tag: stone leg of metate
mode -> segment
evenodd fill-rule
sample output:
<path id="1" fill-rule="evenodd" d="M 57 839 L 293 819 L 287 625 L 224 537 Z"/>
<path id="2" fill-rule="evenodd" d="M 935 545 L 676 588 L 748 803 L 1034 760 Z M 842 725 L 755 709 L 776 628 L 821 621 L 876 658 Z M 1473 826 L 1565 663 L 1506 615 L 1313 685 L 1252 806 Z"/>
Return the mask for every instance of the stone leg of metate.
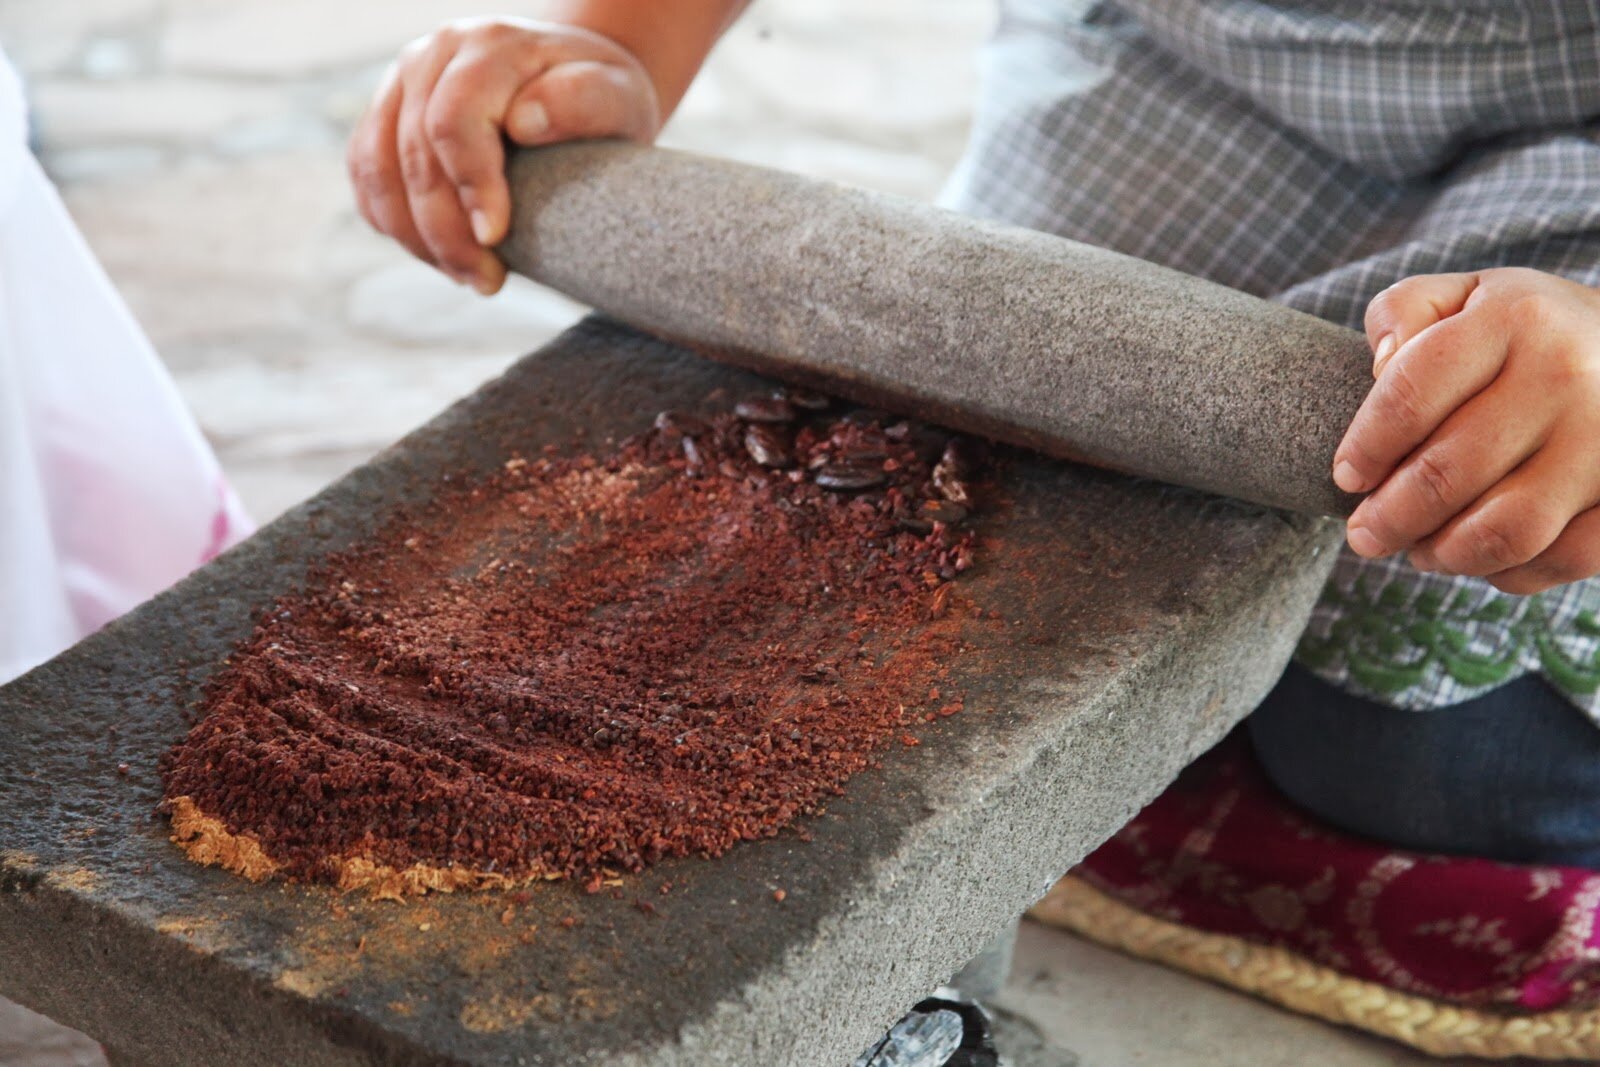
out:
<path id="1" fill-rule="evenodd" d="M 1008 979 L 1011 969 L 1017 936 L 1018 922 L 1013 922 L 980 953 L 959 970 L 948 983 L 969 999 L 983 1001 L 998 993 Z"/>
<path id="2" fill-rule="evenodd" d="M 107 1067 L 100 1048 L 92 1039 L 9 1000 L 0 997 L 0 1065 L 7 1067 Z"/>

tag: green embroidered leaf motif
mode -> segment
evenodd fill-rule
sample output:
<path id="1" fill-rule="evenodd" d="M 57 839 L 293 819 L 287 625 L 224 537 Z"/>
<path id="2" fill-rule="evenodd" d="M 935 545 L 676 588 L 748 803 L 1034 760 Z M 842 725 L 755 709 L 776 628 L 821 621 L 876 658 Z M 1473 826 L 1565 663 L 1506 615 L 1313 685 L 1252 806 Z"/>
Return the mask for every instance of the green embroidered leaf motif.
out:
<path id="1" fill-rule="evenodd" d="M 1488 602 L 1470 614 L 1468 618 L 1473 621 L 1494 622 L 1501 621 L 1511 614 L 1514 609 L 1512 603 L 1506 599 L 1497 598 Z"/>
<path id="2" fill-rule="evenodd" d="M 1511 642 L 1503 652 L 1484 654 L 1470 651 L 1471 642 L 1466 635 L 1441 623 L 1423 623 L 1412 629 L 1428 631 L 1426 637 L 1419 636 L 1419 643 L 1425 643 L 1435 654 L 1451 678 L 1464 685 L 1475 687 L 1493 685 L 1507 680 L 1514 672 L 1520 659 L 1518 642 Z"/>
<path id="3" fill-rule="evenodd" d="M 1378 598 L 1378 606 L 1394 609 L 1404 606 L 1408 598 L 1407 590 L 1396 584 L 1390 584 L 1383 589 Z"/>
<path id="4" fill-rule="evenodd" d="M 1442 655 L 1440 659 L 1447 673 L 1455 680 L 1465 686 L 1474 687 L 1495 685 L 1510 679 L 1520 663 L 1517 646 L 1512 645 L 1503 656 L 1486 656 L 1468 653 Z"/>
<path id="5" fill-rule="evenodd" d="M 1404 582 L 1386 586 L 1375 595 L 1369 592 L 1363 575 L 1347 592 L 1330 585 L 1323 598 L 1340 612 L 1325 638 L 1303 641 L 1298 655 L 1311 668 L 1332 671 L 1343 665 L 1358 684 L 1377 694 L 1395 695 L 1427 681 L 1435 662 L 1446 676 L 1466 688 L 1481 689 L 1504 683 L 1517 673 L 1530 650 L 1535 651 L 1546 676 L 1560 689 L 1579 696 L 1600 692 L 1600 648 L 1580 656 L 1567 652 L 1556 638 L 1561 634 L 1584 639 L 1591 646 L 1600 635 L 1600 619 L 1594 611 L 1581 612 L 1565 631 L 1557 629 L 1550 608 L 1539 595 L 1523 600 L 1499 596 L 1480 604 L 1481 590 L 1468 586 L 1458 587 L 1447 597 L 1429 588 L 1410 598 Z M 1473 652 L 1474 640 L 1494 644 L 1491 652 Z"/>
<path id="6" fill-rule="evenodd" d="M 1414 645 L 1432 648 L 1436 644 L 1447 639 L 1446 635 L 1452 633 L 1444 623 L 1437 621 L 1423 621 L 1419 620 L 1407 628 L 1405 632 Z"/>
<path id="7" fill-rule="evenodd" d="M 1350 655 L 1347 660 L 1350 673 L 1361 685 L 1374 692 L 1392 695 L 1402 692 L 1422 682 L 1426 675 L 1429 656 L 1408 664 Z"/>
<path id="8" fill-rule="evenodd" d="M 1586 663 L 1569 656 L 1548 632 L 1541 630 L 1534 637 L 1542 667 L 1558 687 L 1573 693 L 1588 695 L 1600 690 L 1600 650 Z"/>
<path id="9" fill-rule="evenodd" d="M 1413 611 L 1417 616 L 1428 619 L 1439 619 L 1444 611 L 1444 605 L 1443 598 L 1436 592 L 1432 590 L 1426 590 L 1419 595 L 1413 604 Z"/>
<path id="10" fill-rule="evenodd" d="M 1397 628 L 1384 628 L 1380 630 L 1367 631 L 1364 635 L 1369 643 L 1374 646 L 1379 654 L 1388 659 L 1403 658 L 1406 652 L 1414 647 L 1414 643 L 1407 640 L 1406 634 Z"/>

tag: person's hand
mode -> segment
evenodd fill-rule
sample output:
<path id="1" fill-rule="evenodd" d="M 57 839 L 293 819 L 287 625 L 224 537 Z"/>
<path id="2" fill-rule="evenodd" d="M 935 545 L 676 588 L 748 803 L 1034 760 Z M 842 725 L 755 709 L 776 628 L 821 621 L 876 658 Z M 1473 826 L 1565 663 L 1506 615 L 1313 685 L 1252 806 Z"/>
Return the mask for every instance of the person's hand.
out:
<path id="1" fill-rule="evenodd" d="M 1362 557 L 1381 557 L 1409 549 L 1411 562 L 1422 571 L 1485 577 L 1503 592 L 1529 594 L 1600 573 L 1600 362 L 1600 291 L 1550 274 L 1510 268 L 1409 278 L 1380 293 L 1367 308 L 1366 330 L 1375 354 L 1373 387 L 1335 453 L 1334 480 L 1346 492 L 1371 492 L 1349 519 L 1347 542 Z"/>
<path id="2" fill-rule="evenodd" d="M 560 24 L 497 18 L 456 21 L 407 46 L 392 66 L 349 142 L 348 166 L 360 213 L 375 229 L 397 240 L 417 257 L 486 295 L 497 291 L 505 281 L 506 269 L 490 249 L 505 237 L 511 216 L 502 137 L 525 146 L 588 138 L 617 137 L 646 141 L 656 136 L 662 117 L 650 75 L 632 53 L 600 34 Z"/>

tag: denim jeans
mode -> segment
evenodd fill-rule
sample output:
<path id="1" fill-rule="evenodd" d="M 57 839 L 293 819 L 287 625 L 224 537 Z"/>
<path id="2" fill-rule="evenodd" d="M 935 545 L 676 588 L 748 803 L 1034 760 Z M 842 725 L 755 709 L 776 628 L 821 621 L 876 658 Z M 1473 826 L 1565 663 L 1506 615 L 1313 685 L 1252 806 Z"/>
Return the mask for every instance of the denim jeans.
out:
<path id="1" fill-rule="evenodd" d="M 1248 720 L 1249 735 L 1267 774 L 1289 798 L 1324 821 L 1350 832 L 1413 850 L 1471 856 L 1517 863 L 1543 863 L 1600 869 L 1600 727 L 1536 676 L 1528 675 L 1471 701 L 1426 711 L 1401 711 L 1343 692 L 1295 664 Z"/>

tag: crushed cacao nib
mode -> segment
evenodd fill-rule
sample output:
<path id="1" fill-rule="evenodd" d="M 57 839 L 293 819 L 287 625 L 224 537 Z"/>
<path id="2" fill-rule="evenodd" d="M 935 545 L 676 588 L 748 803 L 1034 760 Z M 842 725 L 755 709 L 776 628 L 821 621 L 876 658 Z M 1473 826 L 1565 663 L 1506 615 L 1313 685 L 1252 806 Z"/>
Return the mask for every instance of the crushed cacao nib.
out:
<path id="1" fill-rule="evenodd" d="M 202 717 L 161 763 L 165 798 L 186 797 L 233 833 L 250 835 L 286 878 L 330 881 L 353 856 L 394 867 L 454 867 L 518 877 L 569 876 L 592 881 L 606 870 L 635 870 L 668 856 L 721 854 L 740 841 L 772 836 L 841 792 L 847 779 L 953 703 L 931 704 L 959 648 L 963 601 L 950 595 L 949 580 L 972 565 L 977 539 L 936 483 L 921 430 L 886 432 L 877 418 L 798 416 L 818 409 L 790 390 L 783 423 L 752 418 L 749 407 L 707 418 L 670 412 L 610 456 L 510 458 L 501 471 L 476 481 L 451 477 L 432 501 L 322 566 L 302 592 L 280 600 L 206 686 Z"/>
<path id="2" fill-rule="evenodd" d="M 703 420 L 695 416 L 676 411 L 663 411 L 657 415 L 654 425 L 657 430 L 669 435 L 695 437 L 704 436 L 710 432 L 710 426 Z"/>
<path id="3" fill-rule="evenodd" d="M 747 428 L 744 437 L 744 445 L 750 456 L 760 466 L 770 468 L 786 468 L 793 465 L 794 460 L 789 441 L 783 433 L 773 426 L 756 423 Z"/>
<path id="4" fill-rule="evenodd" d="M 796 411 L 787 399 L 769 396 L 756 396 L 739 401 L 735 409 L 735 414 L 740 418 L 750 422 L 763 423 L 789 423 L 796 419 Z"/>
<path id="5" fill-rule="evenodd" d="M 957 465 L 953 463 L 948 452 L 935 467 L 932 474 L 932 482 L 937 491 L 946 501 L 962 507 L 971 506 L 971 495 L 965 479 L 957 470 Z"/>
<path id="6" fill-rule="evenodd" d="M 946 500 L 924 502 L 918 512 L 918 516 L 931 522 L 940 522 L 952 525 L 959 524 L 968 517 L 968 509 L 959 504 Z"/>
<path id="7" fill-rule="evenodd" d="M 847 461 L 825 464 L 815 474 L 816 484 L 827 489 L 843 491 L 856 491 L 878 487 L 886 484 L 887 476 L 880 466 Z"/>
<path id="8" fill-rule="evenodd" d="M 973 439 L 964 437 L 957 437 L 951 439 L 946 445 L 941 457 L 941 463 L 957 476 L 965 478 L 977 474 L 982 468 L 984 464 L 983 446 Z"/>
<path id="9" fill-rule="evenodd" d="M 774 392 L 775 397 L 786 400 L 796 408 L 811 412 L 819 412 L 828 410 L 832 403 L 831 398 L 822 393 L 791 387 L 784 387 Z"/>

